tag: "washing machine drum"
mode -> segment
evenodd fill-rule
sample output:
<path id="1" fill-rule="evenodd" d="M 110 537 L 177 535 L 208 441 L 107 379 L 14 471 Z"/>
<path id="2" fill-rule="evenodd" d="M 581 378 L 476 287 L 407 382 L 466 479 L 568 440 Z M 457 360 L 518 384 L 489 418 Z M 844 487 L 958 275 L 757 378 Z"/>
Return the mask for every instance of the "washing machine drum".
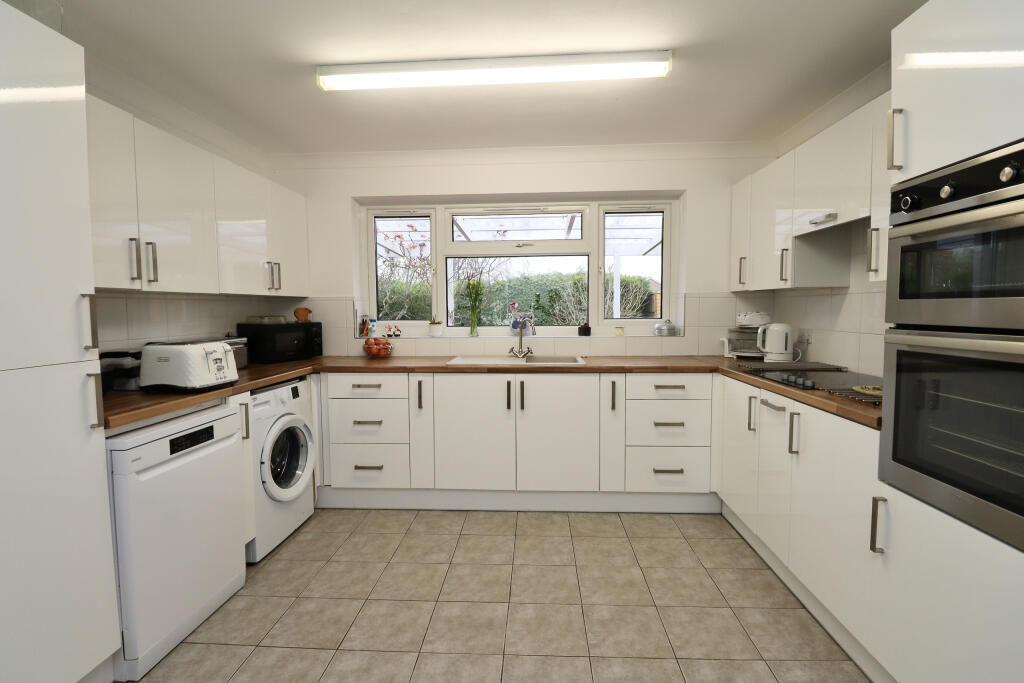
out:
<path id="1" fill-rule="evenodd" d="M 295 414 L 283 415 L 271 426 L 261 452 L 260 461 L 260 473 L 264 488 L 268 496 L 275 500 L 284 502 L 294 500 L 304 492 L 312 476 L 313 468 L 313 455 L 310 430 L 305 420 Z"/>

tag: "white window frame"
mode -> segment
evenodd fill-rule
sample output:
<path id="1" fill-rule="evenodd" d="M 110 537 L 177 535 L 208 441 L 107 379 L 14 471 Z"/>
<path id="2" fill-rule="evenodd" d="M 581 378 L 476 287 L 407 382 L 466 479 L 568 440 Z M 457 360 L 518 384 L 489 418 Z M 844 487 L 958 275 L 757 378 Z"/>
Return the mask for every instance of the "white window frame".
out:
<path id="1" fill-rule="evenodd" d="M 366 217 L 368 248 L 364 250 L 368 256 L 366 263 L 366 287 L 368 306 L 367 316 L 374 319 L 377 314 L 377 248 L 375 219 L 379 217 L 428 217 L 430 222 L 430 262 L 431 284 L 431 309 L 436 316 L 437 291 L 437 261 L 435 232 L 437 224 L 437 214 L 436 207 L 410 206 L 406 207 L 375 207 L 366 209 Z M 378 320 L 378 330 L 381 323 L 389 323 L 398 325 L 421 322 L 425 324 L 430 321 L 418 321 L 408 320 L 394 321 Z"/>
<path id="2" fill-rule="evenodd" d="M 599 203 L 598 208 L 598 220 L 600 235 L 599 251 L 598 255 L 600 271 L 601 298 L 599 302 L 599 321 L 602 326 L 633 328 L 643 326 L 652 327 L 656 322 L 669 319 L 672 303 L 673 257 L 674 253 L 672 249 L 674 228 L 672 206 L 674 202 L 654 202 L 650 203 Z M 604 232 L 606 214 L 625 213 L 644 213 L 647 212 L 663 212 L 661 254 L 662 252 L 661 315 L 657 318 L 604 318 L 603 287 L 605 267 Z"/>

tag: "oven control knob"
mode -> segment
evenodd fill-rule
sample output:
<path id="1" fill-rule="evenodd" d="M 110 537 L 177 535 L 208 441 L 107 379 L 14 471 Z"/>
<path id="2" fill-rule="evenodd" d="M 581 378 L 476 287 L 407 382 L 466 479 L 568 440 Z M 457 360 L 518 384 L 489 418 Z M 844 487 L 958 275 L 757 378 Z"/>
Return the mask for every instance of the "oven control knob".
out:
<path id="1" fill-rule="evenodd" d="M 816 387 L 815 382 L 812 380 L 807 380 L 804 385 L 804 388 L 809 390 L 817 388 Z"/>
<path id="2" fill-rule="evenodd" d="M 908 212 L 916 208 L 919 203 L 919 199 L 916 195 L 908 194 L 899 195 L 899 207 L 904 212 Z"/>
<path id="3" fill-rule="evenodd" d="M 1019 172 L 1019 165 L 1012 163 L 1002 169 L 999 174 L 999 178 L 1001 182 L 1005 183 L 1009 182 L 1017 177 Z"/>
<path id="4" fill-rule="evenodd" d="M 952 181 L 948 182 L 940 188 L 939 193 L 940 198 L 944 200 L 951 198 L 955 193 L 955 185 Z"/>

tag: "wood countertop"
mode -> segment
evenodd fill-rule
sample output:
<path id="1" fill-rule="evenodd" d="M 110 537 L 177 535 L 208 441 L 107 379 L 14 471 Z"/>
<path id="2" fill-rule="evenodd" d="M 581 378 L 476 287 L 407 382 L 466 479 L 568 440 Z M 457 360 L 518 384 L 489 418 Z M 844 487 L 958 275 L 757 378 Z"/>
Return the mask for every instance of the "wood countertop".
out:
<path id="1" fill-rule="evenodd" d="M 231 386 L 198 393 L 160 393 L 113 391 L 104 396 L 105 427 L 112 429 L 175 412 L 208 402 L 247 392 L 314 373 L 412 373 L 701 373 L 720 372 L 724 375 L 779 394 L 800 402 L 875 429 L 881 429 L 881 408 L 848 399 L 831 395 L 824 391 L 801 390 L 748 374 L 733 360 L 715 356 L 594 356 L 585 358 L 585 363 L 573 366 L 555 365 L 539 365 L 447 366 L 450 356 L 398 356 L 387 359 L 372 359 L 354 356 L 326 356 L 308 360 L 269 364 L 254 364 L 240 371 L 238 382 Z"/>

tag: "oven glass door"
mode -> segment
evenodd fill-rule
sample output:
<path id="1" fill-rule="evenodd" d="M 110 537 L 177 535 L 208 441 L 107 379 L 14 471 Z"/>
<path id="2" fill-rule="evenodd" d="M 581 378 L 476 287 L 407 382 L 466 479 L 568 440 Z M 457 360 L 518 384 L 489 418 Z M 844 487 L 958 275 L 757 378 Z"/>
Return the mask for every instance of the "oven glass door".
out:
<path id="1" fill-rule="evenodd" d="M 988 232 L 909 243 L 901 248 L 899 258 L 899 295 L 902 300 L 963 298 L 1024 297 L 1024 225 L 1012 229 Z"/>

